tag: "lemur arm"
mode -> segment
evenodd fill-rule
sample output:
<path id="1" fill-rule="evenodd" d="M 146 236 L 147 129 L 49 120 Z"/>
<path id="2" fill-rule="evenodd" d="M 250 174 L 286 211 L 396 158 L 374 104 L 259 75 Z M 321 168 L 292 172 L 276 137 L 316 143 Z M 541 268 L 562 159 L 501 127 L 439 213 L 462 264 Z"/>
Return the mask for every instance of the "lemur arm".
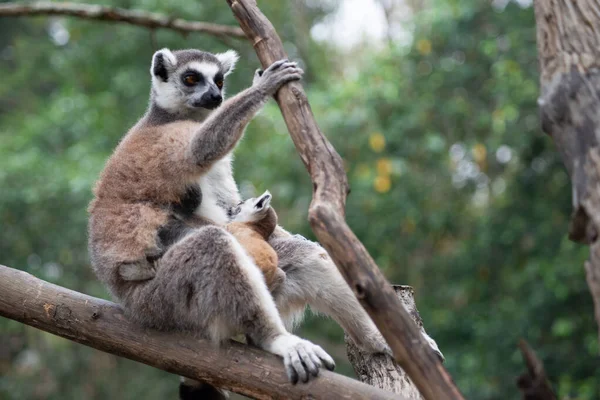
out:
<path id="1" fill-rule="evenodd" d="M 189 156 L 193 163 L 201 167 L 206 167 L 230 153 L 241 137 L 247 125 L 268 99 L 267 95 L 256 86 L 248 88 L 229 99 L 209 116 L 194 135 L 191 143 Z"/>
<path id="2" fill-rule="evenodd" d="M 206 167 L 228 154 L 234 147 L 240 139 L 248 123 L 272 95 L 284 84 L 291 81 L 300 79 L 303 72 L 296 64 L 287 60 L 281 60 L 275 62 L 264 71 L 257 70 L 254 77 L 253 86 L 241 92 L 227 101 L 209 116 L 194 135 L 189 151 L 188 156 L 195 164 L 201 167 Z"/>

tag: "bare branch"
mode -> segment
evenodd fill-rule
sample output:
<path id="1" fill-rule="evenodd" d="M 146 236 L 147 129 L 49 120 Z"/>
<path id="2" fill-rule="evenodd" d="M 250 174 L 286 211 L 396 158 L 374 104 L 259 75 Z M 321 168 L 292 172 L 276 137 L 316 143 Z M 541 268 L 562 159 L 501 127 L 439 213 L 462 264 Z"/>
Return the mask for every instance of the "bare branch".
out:
<path id="1" fill-rule="evenodd" d="M 525 362 L 528 371 L 520 376 L 518 379 L 517 384 L 522 393 L 523 400 L 556 400 L 556 396 L 549 381 L 547 379 L 543 364 L 538 358 L 532 348 L 528 345 L 526 341 L 522 339 L 519 343 L 519 347 Z"/>
<path id="2" fill-rule="evenodd" d="M 293 82 L 283 86 L 277 93 L 276 98 L 293 141 L 313 181 L 313 198 L 309 211 L 309 219 L 313 230 L 321 243 L 332 257 L 342 274 L 393 350 L 397 361 L 408 374 L 426 399 L 444 400 L 449 399 L 463 399 L 447 372 L 422 336 L 393 290 L 362 244 L 347 225 L 344 216 L 348 183 L 341 158 L 319 129 L 300 83 Z M 253 45 L 264 68 L 279 59 L 287 58 L 281 41 L 272 25 L 258 8 L 255 0 L 226 0 Z"/>
<path id="3" fill-rule="evenodd" d="M 223 37 L 245 38 L 242 30 L 238 27 L 222 25 L 211 23 L 192 21 L 171 17 L 166 15 L 139 10 L 130 10 L 102 5 L 52 2 L 37 2 L 35 3 L 0 3 L 0 17 L 44 16 L 55 15 L 69 16 L 93 20 L 128 23 L 128 24 L 150 28 L 164 28 L 174 30 L 182 33 L 197 32 Z"/>
<path id="4" fill-rule="evenodd" d="M 122 310 L 118 305 L 57 286 L 34 277 L 27 273 L 0 265 L 0 315 L 94 348 L 159 368 L 166 371 L 198 380 L 257 399 L 331 399 L 334 392 L 336 399 L 374 399 L 389 400 L 402 398 L 390 393 L 328 371 L 321 371 L 319 378 L 304 384 L 293 385 L 289 383 L 280 359 L 261 350 L 234 342 L 224 345 L 219 349 L 207 342 L 178 334 L 170 334 L 141 328 L 128 321 Z"/>

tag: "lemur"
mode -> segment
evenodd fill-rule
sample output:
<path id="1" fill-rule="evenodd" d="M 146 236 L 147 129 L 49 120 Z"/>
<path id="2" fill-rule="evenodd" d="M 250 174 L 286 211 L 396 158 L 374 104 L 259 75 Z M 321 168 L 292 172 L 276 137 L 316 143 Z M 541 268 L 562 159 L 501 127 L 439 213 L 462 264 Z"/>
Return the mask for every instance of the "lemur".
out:
<path id="1" fill-rule="evenodd" d="M 277 225 L 277 215 L 272 207 L 270 207 L 271 195 L 268 191 L 256 198 L 251 198 L 246 200 L 237 206 L 232 212 L 232 220 L 226 226 L 227 231 L 232 234 L 245 250 L 259 268 L 264 276 L 268 288 L 271 293 L 276 292 L 283 282 L 285 278 L 285 274 L 282 269 L 278 268 L 278 259 L 277 254 L 268 242 L 268 238 L 272 235 Z"/>
<path id="2" fill-rule="evenodd" d="M 252 118 L 283 84 L 301 79 L 303 72 L 295 63 L 284 60 L 276 61 L 263 71 L 257 70 L 251 87 L 224 101 L 225 77 L 232 72 L 238 57 L 233 50 L 217 54 L 196 50 L 173 51 L 162 49 L 153 54 L 151 66 L 151 94 L 147 112 L 123 138 L 106 164 L 94 189 L 94 198 L 89 207 L 89 252 L 95 273 L 122 305 L 131 319 L 146 326 L 165 330 L 188 331 L 217 343 L 240 333 L 245 334 L 256 345 L 283 358 L 286 373 L 292 382 L 307 381 L 323 367 L 333 370 L 335 362 L 321 347 L 288 332 L 301 319 L 306 305 L 338 322 L 358 345 L 367 351 L 391 354 L 391 350 L 323 248 L 318 244 L 277 227 L 268 241 L 277 254 L 279 267 L 285 274 L 285 280 L 277 291 L 270 293 L 259 269 L 237 241 L 224 227 L 241 198 L 232 173 L 232 152 Z"/>

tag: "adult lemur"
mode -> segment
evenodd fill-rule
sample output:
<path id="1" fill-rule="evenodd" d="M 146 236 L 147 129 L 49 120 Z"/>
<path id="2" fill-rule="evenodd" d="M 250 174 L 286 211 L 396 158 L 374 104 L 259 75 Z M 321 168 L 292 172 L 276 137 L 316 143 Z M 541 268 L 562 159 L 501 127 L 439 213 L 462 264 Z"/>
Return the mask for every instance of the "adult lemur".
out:
<path id="1" fill-rule="evenodd" d="M 234 51 L 216 54 L 193 50 L 170 51 L 164 48 L 154 54 L 151 67 L 152 85 L 149 109 L 143 117 L 125 136 L 108 161 L 94 190 L 95 197 L 89 208 L 89 248 L 95 272 L 134 319 L 145 325 L 167 330 L 188 331 L 217 342 L 240 333 L 246 334 L 256 345 L 283 358 L 286 371 L 292 381 L 306 381 L 323 366 L 332 370 L 335 362 L 320 347 L 289 333 L 283 321 L 289 322 L 302 313 L 306 305 L 335 319 L 358 344 L 369 351 L 390 353 L 389 348 L 323 248 L 317 244 L 278 228 L 268 240 L 279 257 L 279 267 L 286 273 L 285 282 L 273 293 L 269 293 L 262 274 L 237 241 L 222 227 L 241 200 L 232 172 L 231 153 L 248 123 L 271 96 L 285 83 L 300 79 L 303 73 L 294 63 L 283 60 L 275 62 L 263 72 L 257 70 L 252 86 L 222 103 L 225 77 L 231 72 L 238 58 Z"/>

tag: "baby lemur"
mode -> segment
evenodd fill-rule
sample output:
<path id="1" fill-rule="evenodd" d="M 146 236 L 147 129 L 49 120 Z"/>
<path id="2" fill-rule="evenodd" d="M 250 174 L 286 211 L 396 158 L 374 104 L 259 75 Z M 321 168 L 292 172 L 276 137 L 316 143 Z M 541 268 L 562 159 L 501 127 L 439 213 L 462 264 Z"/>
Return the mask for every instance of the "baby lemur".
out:
<path id="1" fill-rule="evenodd" d="M 272 235 L 277 225 L 277 216 L 273 208 L 270 207 L 271 195 L 268 191 L 257 198 L 248 199 L 242 203 L 232 211 L 232 222 L 228 223 L 226 228 L 228 232 L 232 234 L 242 246 L 260 269 L 264 276 L 268 288 L 271 293 L 276 292 L 285 279 L 285 274 L 282 269 L 278 268 L 278 259 L 277 254 L 268 242 L 268 238 Z"/>
<path id="2" fill-rule="evenodd" d="M 89 207 L 89 248 L 92 265 L 99 279 L 104 282 L 132 319 L 144 325 L 166 330 L 185 331 L 218 342 L 238 334 L 245 334 L 258 346 L 283 358 L 285 369 L 291 381 L 306 381 L 323 367 L 332 369 L 335 363 L 322 348 L 289 333 L 288 329 L 301 319 L 306 305 L 335 319 L 360 347 L 367 351 L 392 353 L 385 341 L 350 289 L 325 250 L 318 244 L 277 227 L 268 240 L 278 257 L 278 265 L 286 278 L 276 291 L 270 293 L 260 270 L 233 235 L 225 229 L 241 199 L 232 172 L 232 152 L 252 118 L 283 84 L 300 79 L 303 73 L 295 63 L 284 60 L 274 61 L 266 70 L 255 73 L 253 85 L 224 102 L 225 79 L 232 71 L 239 56 L 233 51 L 217 54 L 196 50 L 171 51 L 163 48 L 152 56 L 150 102 L 147 112 L 123 138 L 108 161 L 94 189 L 94 198 Z"/>

